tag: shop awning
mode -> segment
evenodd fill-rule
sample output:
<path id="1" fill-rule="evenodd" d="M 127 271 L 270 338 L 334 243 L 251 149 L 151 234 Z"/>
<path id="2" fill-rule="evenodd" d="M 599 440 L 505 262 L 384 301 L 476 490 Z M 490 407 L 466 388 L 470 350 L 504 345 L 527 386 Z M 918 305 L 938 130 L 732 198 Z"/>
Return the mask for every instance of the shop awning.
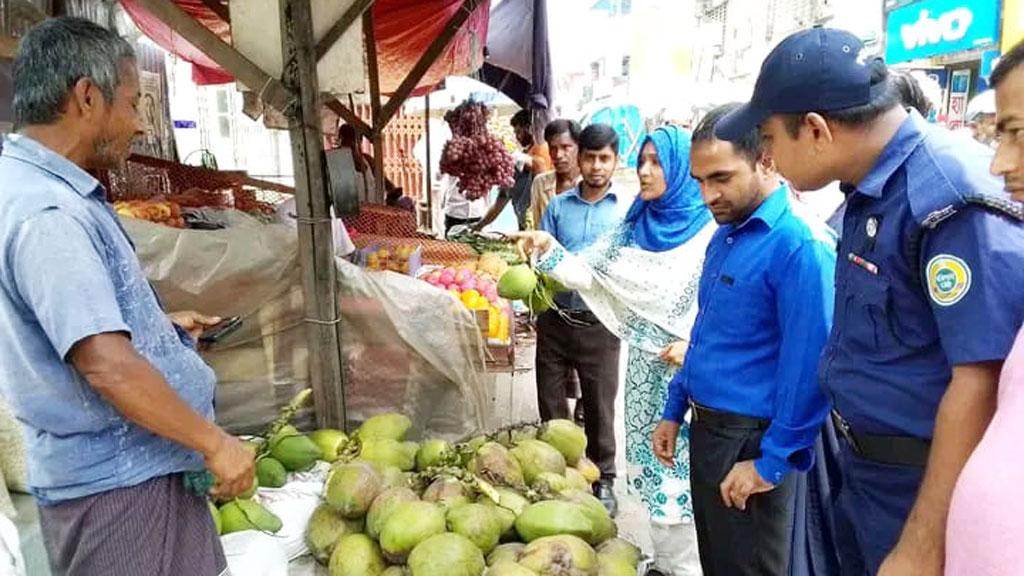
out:
<path id="1" fill-rule="evenodd" d="M 377 0 L 372 7 L 379 67 L 381 93 L 393 94 L 432 43 L 442 32 L 448 22 L 464 5 L 464 0 Z M 487 37 L 490 1 L 480 3 L 416 86 L 413 95 L 429 92 L 447 76 L 468 74 L 480 68 L 483 63 L 484 42 Z M 120 0 L 122 5 L 142 32 L 166 50 L 192 63 L 194 80 L 201 85 L 229 83 L 235 79 L 211 59 L 150 12 L 137 0 Z M 230 25 L 210 7 L 211 2 L 202 0 L 174 0 L 176 5 L 226 42 L 230 43 Z"/>

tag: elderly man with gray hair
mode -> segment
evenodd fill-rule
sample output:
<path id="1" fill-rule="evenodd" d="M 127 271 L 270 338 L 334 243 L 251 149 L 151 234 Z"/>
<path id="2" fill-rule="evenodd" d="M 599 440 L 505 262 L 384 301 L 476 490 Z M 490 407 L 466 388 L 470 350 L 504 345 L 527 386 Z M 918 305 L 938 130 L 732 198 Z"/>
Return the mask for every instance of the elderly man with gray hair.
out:
<path id="1" fill-rule="evenodd" d="M 227 573 L 226 562 L 204 496 L 186 491 L 182 473 L 207 469 L 215 476 L 214 495 L 230 498 L 248 490 L 253 482 L 253 455 L 235 438 L 212 423 L 215 375 L 196 353 L 195 337 L 217 320 L 194 313 L 165 314 L 97 180 L 87 170 L 119 167 L 127 157 L 132 139 L 138 134 L 139 84 L 132 47 L 114 33 L 82 19 L 56 18 L 41 23 L 24 37 L 14 63 L 14 111 L 17 131 L 5 141 L 0 161 L 0 349 L 0 392 L 24 427 L 28 455 L 30 487 L 39 504 L 43 535 L 54 574 L 74 576 L 182 575 L 213 576 Z"/>

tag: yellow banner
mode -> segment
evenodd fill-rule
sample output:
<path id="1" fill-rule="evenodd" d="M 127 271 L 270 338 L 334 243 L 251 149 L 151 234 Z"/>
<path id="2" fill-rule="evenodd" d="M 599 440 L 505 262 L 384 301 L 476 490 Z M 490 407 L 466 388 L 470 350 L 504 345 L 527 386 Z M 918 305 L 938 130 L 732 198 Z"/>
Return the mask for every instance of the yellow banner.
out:
<path id="1" fill-rule="evenodd" d="M 1004 0 L 1003 5 L 1003 27 L 1000 47 L 1002 53 L 1006 53 L 1024 38 L 1024 0 Z"/>

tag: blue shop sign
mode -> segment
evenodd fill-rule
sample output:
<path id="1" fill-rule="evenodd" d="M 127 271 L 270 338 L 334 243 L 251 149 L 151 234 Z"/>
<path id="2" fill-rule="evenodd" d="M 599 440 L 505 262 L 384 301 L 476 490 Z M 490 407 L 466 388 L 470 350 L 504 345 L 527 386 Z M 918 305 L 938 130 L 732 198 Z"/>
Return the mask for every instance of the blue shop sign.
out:
<path id="1" fill-rule="evenodd" d="M 889 12 L 886 33 L 886 59 L 889 64 L 994 45 L 997 41 L 999 30 L 999 0 L 924 0 Z"/>

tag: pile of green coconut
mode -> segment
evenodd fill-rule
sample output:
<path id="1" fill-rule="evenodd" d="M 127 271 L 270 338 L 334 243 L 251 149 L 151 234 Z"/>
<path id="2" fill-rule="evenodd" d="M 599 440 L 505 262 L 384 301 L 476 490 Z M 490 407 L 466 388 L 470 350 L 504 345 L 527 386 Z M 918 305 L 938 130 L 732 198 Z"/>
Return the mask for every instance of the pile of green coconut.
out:
<path id="1" fill-rule="evenodd" d="M 568 420 L 554 420 L 541 425 L 521 425 L 457 443 L 434 439 L 418 443 L 405 439 L 412 423 L 402 414 L 382 414 L 368 419 L 349 438 L 334 430 L 333 463 L 325 483 L 322 502 L 313 514 L 306 533 L 306 541 L 316 560 L 328 565 L 331 576 L 635 576 L 640 550 L 617 537 L 616 525 L 590 488 L 600 475 L 596 466 L 584 456 L 587 442 L 583 429 Z"/>

